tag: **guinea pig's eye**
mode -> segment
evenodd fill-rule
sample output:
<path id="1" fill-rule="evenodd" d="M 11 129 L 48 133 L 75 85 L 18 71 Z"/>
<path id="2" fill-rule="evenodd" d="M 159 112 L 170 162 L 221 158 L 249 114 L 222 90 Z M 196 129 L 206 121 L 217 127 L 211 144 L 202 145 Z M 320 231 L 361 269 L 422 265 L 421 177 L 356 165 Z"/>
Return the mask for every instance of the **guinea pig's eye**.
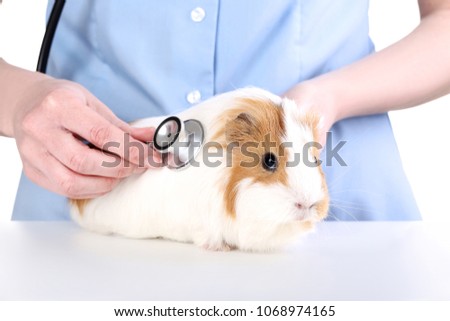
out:
<path id="1" fill-rule="evenodd" d="M 263 156 L 262 165 L 265 170 L 273 172 L 277 169 L 278 165 L 278 161 L 276 156 L 272 153 L 267 153 Z"/>

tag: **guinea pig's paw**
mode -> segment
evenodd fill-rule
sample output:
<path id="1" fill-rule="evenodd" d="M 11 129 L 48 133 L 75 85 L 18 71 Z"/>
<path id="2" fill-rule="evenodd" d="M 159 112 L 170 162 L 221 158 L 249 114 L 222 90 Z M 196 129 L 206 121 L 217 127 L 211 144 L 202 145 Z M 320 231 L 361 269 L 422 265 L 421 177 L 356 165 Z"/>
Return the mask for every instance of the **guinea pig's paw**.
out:
<path id="1" fill-rule="evenodd" d="M 224 242 L 219 242 L 221 243 L 206 243 L 201 246 L 204 249 L 210 251 L 222 251 L 227 252 L 236 249 L 236 247 L 228 244 Z"/>
<path id="2" fill-rule="evenodd" d="M 315 223 L 321 221 L 321 219 L 312 218 L 314 219 L 310 220 L 302 221 L 300 224 L 300 232 L 304 233 L 305 234 L 314 230 L 315 228 Z"/>

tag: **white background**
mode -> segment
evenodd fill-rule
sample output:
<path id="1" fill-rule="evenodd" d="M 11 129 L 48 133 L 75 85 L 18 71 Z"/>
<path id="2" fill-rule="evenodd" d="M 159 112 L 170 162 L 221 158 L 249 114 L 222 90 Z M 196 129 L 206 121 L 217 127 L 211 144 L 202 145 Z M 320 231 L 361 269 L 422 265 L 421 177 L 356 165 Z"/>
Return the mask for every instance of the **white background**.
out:
<path id="1" fill-rule="evenodd" d="M 393 126 L 402 158 L 405 170 L 409 178 L 419 206 L 425 220 L 444 221 L 450 221 L 450 213 L 447 200 L 449 191 L 447 187 L 450 180 L 450 168 L 444 164 L 450 157 L 450 153 L 445 129 L 450 118 L 450 95 L 419 107 L 390 113 Z M 0 10 L 0 56 L 9 62 L 30 70 L 35 69 L 40 44 L 43 35 L 45 24 L 45 11 L 47 0 L 3 0 Z M 406 0 L 372 0 L 370 13 L 371 35 L 378 50 L 383 48 L 396 41 L 412 31 L 419 21 L 419 16 L 416 1 Z M 0 137 L 0 222 L 9 220 L 12 209 L 21 169 L 21 161 L 16 149 L 14 140 Z"/>

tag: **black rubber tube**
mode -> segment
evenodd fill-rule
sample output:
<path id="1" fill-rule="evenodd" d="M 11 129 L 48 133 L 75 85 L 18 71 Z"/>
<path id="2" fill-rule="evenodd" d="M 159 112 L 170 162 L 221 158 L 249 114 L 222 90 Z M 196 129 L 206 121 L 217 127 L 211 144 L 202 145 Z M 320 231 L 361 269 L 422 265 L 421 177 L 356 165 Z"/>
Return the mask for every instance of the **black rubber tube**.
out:
<path id="1" fill-rule="evenodd" d="M 42 73 L 46 73 L 48 59 L 55 32 L 62 12 L 65 4 L 65 0 L 55 0 L 46 28 L 45 34 L 42 43 L 39 56 L 37 67 L 37 71 Z"/>

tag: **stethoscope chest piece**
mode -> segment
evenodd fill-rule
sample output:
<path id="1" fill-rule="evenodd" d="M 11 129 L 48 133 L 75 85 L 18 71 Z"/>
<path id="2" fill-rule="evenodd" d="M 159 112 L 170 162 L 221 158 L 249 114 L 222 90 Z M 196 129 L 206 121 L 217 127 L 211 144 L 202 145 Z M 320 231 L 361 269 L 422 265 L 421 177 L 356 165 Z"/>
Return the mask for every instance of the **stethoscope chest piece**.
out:
<path id="1" fill-rule="evenodd" d="M 162 154 L 165 165 L 171 169 L 178 169 L 186 167 L 188 164 L 192 163 L 202 147 L 204 139 L 204 130 L 202 125 L 199 121 L 192 119 L 187 120 L 183 122 L 176 116 L 170 116 L 160 123 L 160 124 L 156 129 L 153 140 L 153 148 L 161 154 Z"/>

